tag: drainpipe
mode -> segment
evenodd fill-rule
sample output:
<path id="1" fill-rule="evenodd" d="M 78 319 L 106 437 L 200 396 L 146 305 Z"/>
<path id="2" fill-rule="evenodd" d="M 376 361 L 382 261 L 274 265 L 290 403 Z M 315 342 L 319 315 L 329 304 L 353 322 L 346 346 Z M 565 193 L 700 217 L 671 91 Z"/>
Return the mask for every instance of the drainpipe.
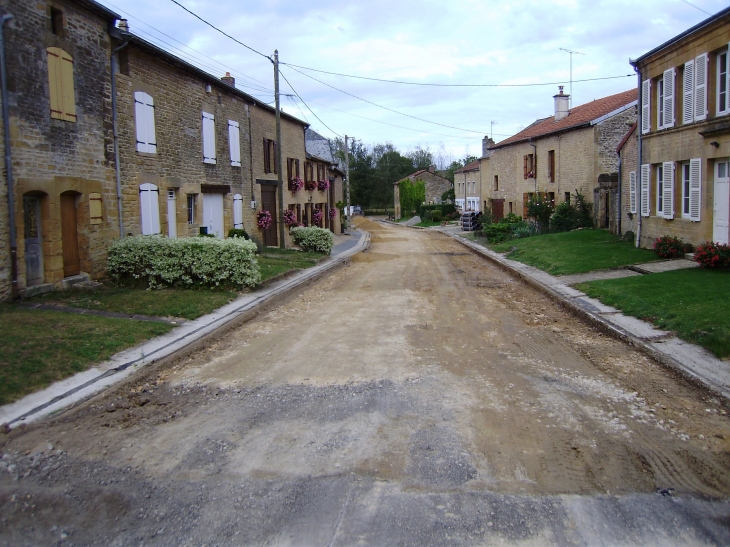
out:
<path id="1" fill-rule="evenodd" d="M 618 192 L 617 225 L 617 234 L 622 236 L 621 224 L 622 226 L 622 173 L 623 167 L 620 152 L 617 152 L 618 158 Z M 609 197 L 610 195 L 610 189 L 609 191 Z"/>
<path id="2" fill-rule="evenodd" d="M 637 126 L 638 138 L 638 150 L 637 173 L 638 177 L 637 184 L 637 226 L 635 240 L 635 247 L 640 248 L 640 241 L 642 224 L 641 181 L 641 167 L 643 160 L 643 150 L 642 127 L 643 123 L 642 116 L 642 86 L 641 73 L 637 65 L 634 61 L 630 61 L 637 75 L 638 107 L 638 122 Z"/>
<path id="3" fill-rule="evenodd" d="M 529 142 L 530 146 L 532 146 L 534 150 L 534 155 L 533 153 L 534 158 L 533 167 L 533 176 L 535 183 L 535 199 L 537 199 L 537 176 L 536 178 L 537 172 L 537 158 L 536 145 L 532 143 L 532 139 L 530 136 Z"/>
<path id="4" fill-rule="evenodd" d="M 117 53 L 128 45 L 129 41 L 124 41 L 122 44 L 111 52 L 111 83 L 112 105 L 114 150 L 117 197 L 118 218 L 119 222 L 119 234 L 120 238 L 124 238 L 124 232 L 122 210 L 122 191 L 120 169 L 118 136 L 116 82 L 117 60 Z"/>
<path id="5" fill-rule="evenodd" d="M 15 218 L 14 184 L 13 180 L 10 135 L 9 112 L 7 85 L 5 50 L 3 30 L 6 22 L 14 18 L 12 14 L 4 14 L 0 20 L 0 76 L 2 92 L 2 103 L 5 155 L 5 162 L 8 193 L 8 198 L 10 233 L 11 277 L 11 298 L 14 299 L 18 296 L 18 273 L 17 250 L 17 240 Z"/>

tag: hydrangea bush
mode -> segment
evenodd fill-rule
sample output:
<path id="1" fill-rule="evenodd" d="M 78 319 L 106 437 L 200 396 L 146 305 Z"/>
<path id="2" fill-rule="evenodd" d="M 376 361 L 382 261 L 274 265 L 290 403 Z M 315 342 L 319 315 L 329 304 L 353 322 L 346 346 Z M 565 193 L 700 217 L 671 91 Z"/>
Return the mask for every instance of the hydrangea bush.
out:
<path id="1" fill-rule="evenodd" d="M 295 243 L 304 251 L 312 251 L 321 252 L 329 254 L 332 248 L 334 240 L 332 232 L 328 230 L 316 227 L 298 227 L 292 229 L 290 232 Z"/>
<path id="2" fill-rule="evenodd" d="M 134 236 L 114 241 L 109 250 L 108 265 L 108 274 L 116 282 L 131 278 L 145 280 L 150 288 L 181 287 L 230 287 L 234 288 L 253 287 L 260 282 L 261 276 L 256 256 L 257 248 L 254 242 L 240 238 L 219 239 L 215 238 L 166 238 L 158 236 Z"/>

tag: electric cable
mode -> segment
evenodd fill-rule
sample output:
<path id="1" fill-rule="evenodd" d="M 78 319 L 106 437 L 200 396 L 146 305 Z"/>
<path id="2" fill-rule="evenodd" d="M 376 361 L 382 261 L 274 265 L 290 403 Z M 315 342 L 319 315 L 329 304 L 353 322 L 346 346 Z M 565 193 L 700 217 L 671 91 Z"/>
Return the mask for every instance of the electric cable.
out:
<path id="1" fill-rule="evenodd" d="M 307 108 L 313 115 L 316 119 L 320 121 L 330 132 L 341 138 L 343 136 L 333 130 L 318 117 L 296 91 L 283 73 L 279 69 L 279 73 L 299 99 Z"/>

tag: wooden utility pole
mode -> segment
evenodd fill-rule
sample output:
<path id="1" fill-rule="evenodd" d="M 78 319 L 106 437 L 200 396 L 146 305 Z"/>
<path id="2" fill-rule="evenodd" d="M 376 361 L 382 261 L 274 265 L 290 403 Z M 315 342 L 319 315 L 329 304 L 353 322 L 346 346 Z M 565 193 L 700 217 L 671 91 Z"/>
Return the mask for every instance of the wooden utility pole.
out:
<path id="1" fill-rule="evenodd" d="M 279 247 L 285 249 L 284 200 L 283 196 L 282 153 L 281 120 L 280 105 L 279 82 L 279 69 L 278 50 L 275 50 L 274 55 L 275 93 L 276 127 L 276 158 L 275 158 L 277 170 L 278 206 L 279 211 L 277 220 L 279 225 Z"/>
<path id="2" fill-rule="evenodd" d="M 349 136 L 345 135 L 345 168 L 346 190 L 346 224 L 349 229 L 351 226 L 351 213 L 352 213 L 350 205 L 350 188 L 349 165 L 348 140 L 348 137 Z"/>

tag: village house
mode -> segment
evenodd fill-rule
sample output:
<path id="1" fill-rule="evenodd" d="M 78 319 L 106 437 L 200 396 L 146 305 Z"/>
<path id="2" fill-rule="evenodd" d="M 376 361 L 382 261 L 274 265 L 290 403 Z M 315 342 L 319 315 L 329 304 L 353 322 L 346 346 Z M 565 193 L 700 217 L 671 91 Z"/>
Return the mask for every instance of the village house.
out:
<path id="1" fill-rule="evenodd" d="M 616 148 L 628 129 L 636 120 L 637 93 L 634 89 L 577 106 L 569 109 L 569 98 L 560 87 L 559 93 L 554 96 L 555 111 L 553 116 L 538 120 L 515 135 L 489 147 L 481 172 L 484 200 L 488 202 L 495 221 L 510 212 L 527 218 L 528 199 L 539 196 L 555 204 L 569 200 L 577 192 L 594 202 L 596 225 L 608 227 L 618 218 L 618 159 Z"/>
<path id="2" fill-rule="evenodd" d="M 481 177 L 480 164 L 479 160 L 475 160 L 454 172 L 454 182 L 455 204 L 460 210 L 476 211 L 480 211 L 481 181 Z"/>
<path id="3" fill-rule="evenodd" d="M 441 204 L 441 196 L 444 192 L 453 187 L 453 184 L 448 180 L 435 173 L 435 166 L 431 166 L 428 170 L 424 169 L 416 172 L 393 183 L 394 185 L 394 197 L 395 219 L 401 218 L 400 193 L 399 185 L 404 182 L 408 181 L 412 184 L 418 181 L 423 181 L 425 188 L 425 204 Z"/>
<path id="4" fill-rule="evenodd" d="M 6 101 L 9 109 L 10 150 L 2 150 L 10 154 L 12 168 L 0 187 L 0 300 L 9 299 L 12 293 L 40 292 L 103 275 L 106 269 L 107 249 L 113 238 L 118 237 L 110 104 L 110 66 L 111 40 L 107 30 L 120 16 L 92 0 L 58 0 L 34 2 L 9 0 L 3 3 L 3 11 L 13 17 L 12 23 L 4 26 L 5 54 L 8 81 Z M 8 205 L 9 197 L 15 205 L 11 213 Z"/>
<path id="5" fill-rule="evenodd" d="M 492 187 L 487 187 L 491 182 L 487 175 L 490 171 L 490 165 L 489 163 L 491 155 L 490 147 L 496 144 L 491 137 L 485 136 L 482 140 L 482 155 L 478 160 L 480 173 L 479 174 L 480 185 L 479 194 L 482 199 L 482 212 L 490 212 L 496 221 L 504 217 L 503 206 L 503 201 L 497 200 L 487 199 L 487 197 L 492 195 Z"/>
<path id="6" fill-rule="evenodd" d="M 730 39 L 730 7 L 675 37 L 632 62 L 640 78 L 640 124 L 635 137 L 630 137 L 622 149 L 622 161 L 628 174 L 628 184 L 623 183 L 624 203 L 622 230 L 635 232 L 638 246 L 651 247 L 655 238 L 667 235 L 679 237 L 686 243 L 696 245 L 708 240 L 727 244 L 730 213 L 730 79 L 728 43 Z M 636 159 L 633 164 L 629 157 L 632 153 Z M 631 151 L 635 145 L 639 153 Z"/>
<path id="7" fill-rule="evenodd" d="M 322 226 L 337 234 L 341 233 L 341 224 L 340 213 L 335 204 L 339 201 L 344 203 L 343 186 L 344 173 L 340 170 L 333 154 L 330 141 L 310 128 L 305 130 L 305 145 L 307 161 L 314 163 L 313 172 L 317 173 L 321 171 L 328 183 L 327 194 L 327 201 L 319 205 L 324 212 Z M 294 209 L 294 205 L 290 203 L 289 208 Z M 318 181 L 323 179 L 316 177 Z"/>

